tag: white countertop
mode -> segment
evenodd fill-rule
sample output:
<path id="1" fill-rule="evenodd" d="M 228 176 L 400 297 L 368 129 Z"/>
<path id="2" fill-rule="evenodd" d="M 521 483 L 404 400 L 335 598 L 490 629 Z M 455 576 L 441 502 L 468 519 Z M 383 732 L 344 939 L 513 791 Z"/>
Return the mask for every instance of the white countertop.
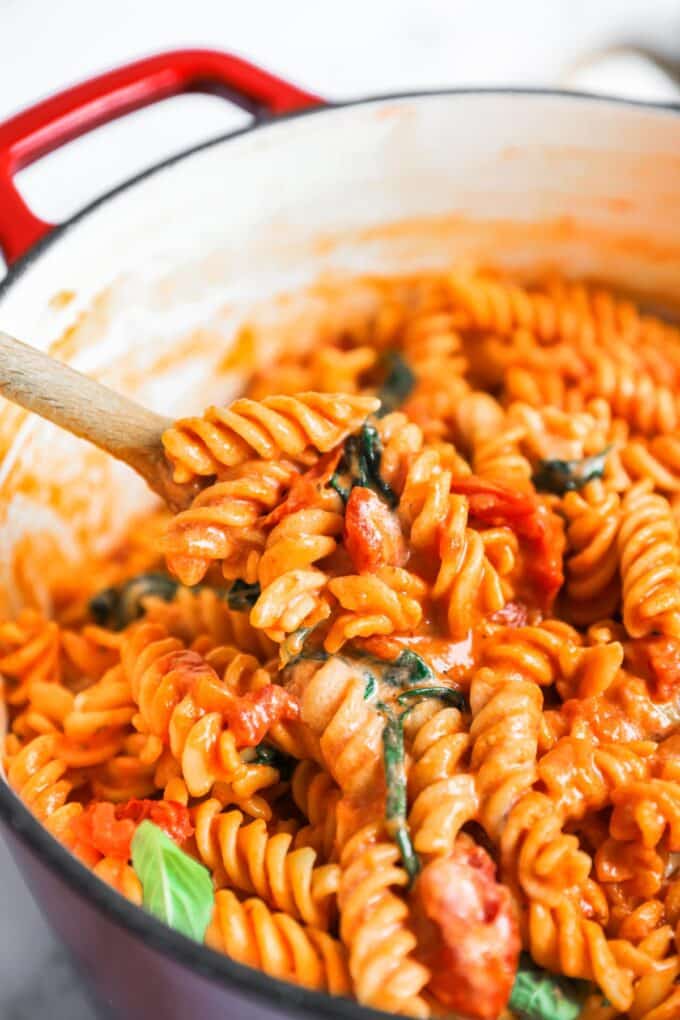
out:
<path id="1" fill-rule="evenodd" d="M 651 47 L 662 57 L 680 59 L 680 0 L 541 0 L 342 0 L 251 0 L 246 4 L 230 0 L 117 0 L 116 4 L 95 0 L 0 0 L 0 120 L 51 92 L 120 63 L 160 49 L 195 46 L 230 49 L 328 98 L 346 98 L 374 93 L 475 84 L 547 85 L 568 81 L 573 86 L 668 100 L 674 88 L 662 72 L 649 69 L 630 53 L 612 54 L 601 68 L 575 67 L 584 56 L 611 46 Z M 81 140 L 22 173 L 19 184 L 37 212 L 50 219 L 63 218 L 91 199 L 156 160 L 243 123 L 244 115 L 216 98 L 185 98 L 96 133 L 96 138 Z M 0 841 L 0 1020 L 95 1020 L 67 958 L 48 931 Z"/>

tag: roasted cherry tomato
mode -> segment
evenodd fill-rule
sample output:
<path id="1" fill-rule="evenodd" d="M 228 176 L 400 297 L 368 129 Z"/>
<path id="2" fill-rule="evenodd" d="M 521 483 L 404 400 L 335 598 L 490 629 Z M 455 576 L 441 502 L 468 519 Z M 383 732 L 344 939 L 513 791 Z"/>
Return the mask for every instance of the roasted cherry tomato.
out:
<path id="1" fill-rule="evenodd" d="M 257 691 L 251 692 L 237 699 L 224 712 L 225 719 L 238 747 L 252 747 L 260 743 L 274 723 L 280 721 L 290 721 L 299 718 L 300 710 L 299 702 L 291 693 L 280 686 L 270 684 Z"/>
<path id="2" fill-rule="evenodd" d="M 131 843 L 138 825 L 147 819 L 154 823 L 178 844 L 183 842 L 194 832 L 186 806 L 175 802 L 133 799 L 125 803 L 117 805 L 106 801 L 92 803 L 72 824 L 72 831 L 76 844 L 87 849 L 92 848 L 104 856 L 129 860 L 131 852 Z"/>
<path id="3" fill-rule="evenodd" d="M 357 572 L 374 572 L 383 566 L 402 566 L 406 561 L 408 554 L 407 549 L 398 519 L 379 496 L 367 488 L 357 486 L 352 489 L 347 502 L 345 514 L 345 545 Z"/>
<path id="4" fill-rule="evenodd" d="M 460 836 L 450 856 L 435 859 L 425 866 L 414 888 L 415 912 L 418 925 L 419 956 L 432 973 L 430 989 L 446 1008 L 482 1020 L 496 1020 L 507 1003 L 513 986 L 521 946 L 519 929 L 509 890 L 495 880 L 495 867 L 486 851 L 467 836 Z"/>

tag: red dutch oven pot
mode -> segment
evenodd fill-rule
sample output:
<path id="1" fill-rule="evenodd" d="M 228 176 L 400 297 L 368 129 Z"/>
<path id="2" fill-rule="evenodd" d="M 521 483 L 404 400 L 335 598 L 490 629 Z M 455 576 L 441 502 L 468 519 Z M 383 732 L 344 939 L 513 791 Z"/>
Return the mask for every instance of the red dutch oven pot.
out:
<path id="1" fill-rule="evenodd" d="M 656 296 L 671 295 L 680 277 L 680 120 L 675 110 L 572 94 L 497 90 L 461 90 L 374 99 L 334 107 L 236 57 L 209 51 L 178 51 L 141 60 L 56 95 L 0 125 L 0 245 L 10 269 L 0 288 L 1 326 L 171 414 L 203 407 L 217 384 L 239 385 L 224 375 L 224 347 L 256 304 L 311 285 L 320 272 L 331 280 L 357 272 L 401 272 L 480 260 L 524 273 L 556 265 L 568 275 L 597 277 Z M 48 834 L 4 782 L 0 781 L 0 816 L 3 834 L 43 914 L 71 951 L 103 1012 L 128 1020 L 240 1017 L 258 1020 L 283 1015 L 369 1018 L 368 1009 L 276 980 L 185 939 L 128 902 L 89 872 Z M 121 529 L 147 497 L 133 478 L 98 454 L 16 409 L 0 405 L 0 613 L 15 613 L 26 596 L 17 568 L 18 549 L 35 559 L 35 574 L 45 565 L 45 533 L 76 562 L 88 548 L 88 534 Z M 181 92 L 219 93 L 255 114 L 253 127 L 188 151 L 119 188 L 58 228 L 35 217 L 15 188 L 13 174 L 55 148 L 116 117 Z M 46 491 L 63 479 L 64 500 L 52 506 Z"/>

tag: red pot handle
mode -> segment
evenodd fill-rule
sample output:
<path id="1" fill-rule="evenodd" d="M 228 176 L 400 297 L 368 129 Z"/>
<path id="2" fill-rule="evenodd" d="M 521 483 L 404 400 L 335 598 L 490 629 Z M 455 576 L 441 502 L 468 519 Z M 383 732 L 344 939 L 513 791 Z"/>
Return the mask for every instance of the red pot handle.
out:
<path id="1" fill-rule="evenodd" d="M 205 50 L 178 50 L 140 60 L 91 79 L 55 95 L 18 114 L 0 125 L 0 247 L 9 265 L 55 227 L 33 215 L 12 182 L 14 174 L 56 148 L 98 126 L 165 98 L 185 92 L 201 92 L 223 95 L 254 112 L 285 113 L 320 104 L 320 99 L 237 57 L 222 52 Z"/>

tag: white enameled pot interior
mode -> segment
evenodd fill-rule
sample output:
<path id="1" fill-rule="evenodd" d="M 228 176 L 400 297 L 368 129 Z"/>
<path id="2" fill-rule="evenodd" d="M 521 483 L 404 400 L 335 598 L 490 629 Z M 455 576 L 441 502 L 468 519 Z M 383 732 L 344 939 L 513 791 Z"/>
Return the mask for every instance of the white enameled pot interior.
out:
<path id="1" fill-rule="evenodd" d="M 0 298 L 0 326 L 170 415 L 194 411 L 238 392 L 243 376 L 231 352 L 240 323 L 256 320 L 255 360 L 267 359 L 277 345 L 302 341 L 342 298 L 339 283 L 348 274 L 375 272 L 390 274 L 455 263 L 500 265 L 527 274 L 555 266 L 568 275 L 596 277 L 651 296 L 671 295 L 680 278 L 680 117 L 668 111 L 571 96 L 542 94 L 457 93 L 368 102 L 285 120 L 207 147 L 146 177 L 103 202 L 73 224 L 19 273 Z M 150 501 L 147 492 L 128 470 L 49 425 L 4 404 L 0 412 L 0 612 L 15 611 L 26 599 L 50 607 L 43 579 L 45 558 L 78 561 L 121 535 L 132 513 Z M 346 306 L 371 298 L 359 290 Z"/>

